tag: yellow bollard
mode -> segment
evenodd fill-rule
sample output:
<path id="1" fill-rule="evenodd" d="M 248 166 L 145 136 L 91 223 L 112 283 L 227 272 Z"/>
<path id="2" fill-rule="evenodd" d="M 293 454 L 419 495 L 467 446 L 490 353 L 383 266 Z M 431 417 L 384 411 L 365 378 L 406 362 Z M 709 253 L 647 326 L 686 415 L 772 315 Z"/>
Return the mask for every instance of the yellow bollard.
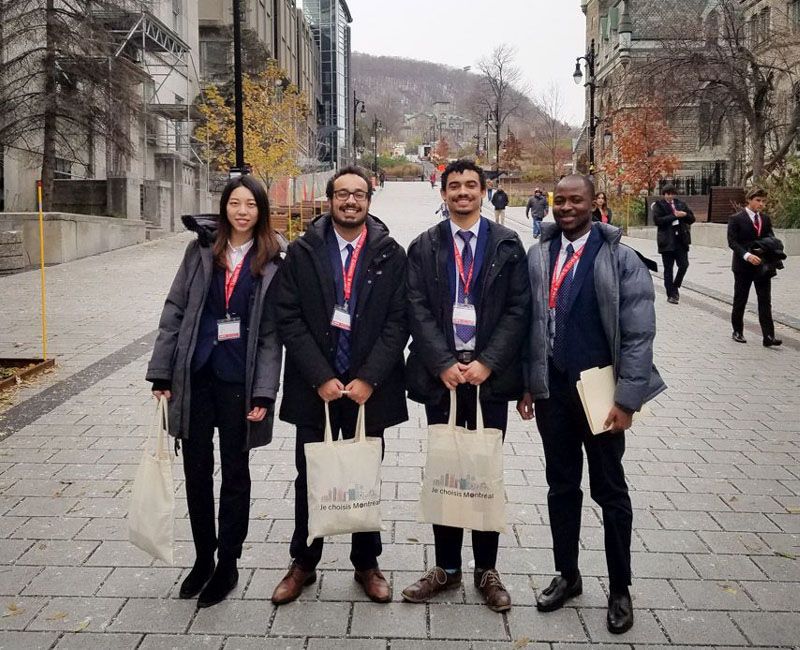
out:
<path id="1" fill-rule="evenodd" d="M 42 356 L 43 360 L 47 360 L 47 331 L 46 308 L 45 258 L 44 253 L 43 205 L 42 189 L 42 182 L 40 179 L 37 183 L 38 206 L 39 214 L 39 233 L 40 255 L 41 293 L 41 310 L 42 332 Z"/>

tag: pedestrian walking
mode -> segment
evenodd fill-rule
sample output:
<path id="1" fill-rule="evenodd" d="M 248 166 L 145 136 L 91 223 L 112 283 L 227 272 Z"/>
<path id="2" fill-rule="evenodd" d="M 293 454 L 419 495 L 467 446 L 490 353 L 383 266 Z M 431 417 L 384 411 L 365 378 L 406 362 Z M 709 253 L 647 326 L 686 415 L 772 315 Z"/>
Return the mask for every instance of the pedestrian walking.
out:
<path id="1" fill-rule="evenodd" d="M 440 214 L 442 219 L 449 219 L 450 215 L 449 209 L 447 204 L 444 200 L 434 214 Z"/>
<path id="2" fill-rule="evenodd" d="M 199 236 L 189 244 L 166 300 L 146 378 L 153 383 L 153 395 L 169 399 L 170 432 L 182 441 L 186 495 L 195 553 L 194 565 L 180 586 L 179 597 L 188 599 L 199 595 L 198 608 L 207 607 L 222 601 L 238 582 L 237 562 L 248 531 L 250 496 L 249 450 L 272 441 L 273 411 L 281 369 L 281 347 L 277 338 L 274 316 L 275 275 L 280 261 L 279 243 L 270 225 L 268 197 L 262 185 L 248 175 L 231 180 L 222 191 L 219 219 L 190 220 L 188 224 Z M 217 533 L 215 524 L 213 428 L 219 431 L 221 478 Z"/>
<path id="3" fill-rule="evenodd" d="M 592 221 L 610 224 L 612 223 L 612 219 L 613 213 L 607 202 L 607 197 L 605 192 L 598 192 L 595 197 L 594 202 L 594 209 L 592 215 Z"/>
<path id="4" fill-rule="evenodd" d="M 329 404 L 333 439 L 353 439 L 359 405 L 366 404 L 366 434 L 382 439 L 385 428 L 404 422 L 408 418 L 404 386 L 404 350 L 408 336 L 406 317 L 406 254 L 390 236 L 387 226 L 368 212 L 372 191 L 366 171 L 350 165 L 337 171 L 328 183 L 326 190 L 330 211 L 314 220 L 302 236 L 290 244 L 280 280 L 276 307 L 279 333 L 287 351 L 280 419 L 296 426 L 295 457 L 297 476 L 295 483 L 295 525 L 289 550 L 292 560 L 289 570 L 273 592 L 272 603 L 279 605 L 295 600 L 316 578 L 316 569 L 322 557 L 323 539 L 318 538 L 308 545 L 308 490 L 304 444 L 324 441 L 325 403 Z M 354 577 L 372 601 L 389 602 L 392 592 L 377 563 L 382 550 L 380 532 L 352 533 L 350 559 L 355 569 Z"/>
<path id="5" fill-rule="evenodd" d="M 731 316 L 733 340 L 742 343 L 746 343 L 744 336 L 744 314 L 749 296 L 751 285 L 755 286 L 757 296 L 759 321 L 762 332 L 762 342 L 765 347 L 779 346 L 783 341 L 776 338 L 771 306 L 771 280 L 781 266 L 766 264 L 764 239 L 775 237 L 770 217 L 764 213 L 768 194 L 761 188 L 753 188 L 746 193 L 746 207 L 729 218 L 727 230 L 728 245 L 732 250 L 732 269 L 734 277 L 734 292 Z"/>
<path id="6" fill-rule="evenodd" d="M 487 189 L 486 191 L 487 195 L 487 199 L 491 205 L 493 195 L 495 190 L 493 181 L 489 180 L 487 180 Z"/>
<path id="7" fill-rule="evenodd" d="M 633 611 L 629 588 L 631 581 L 630 549 L 632 526 L 632 509 L 622 465 L 626 430 L 630 428 L 633 413 L 666 387 L 652 364 L 655 317 L 653 283 L 649 273 L 635 251 L 621 244 L 621 229 L 591 221 L 594 186 L 586 176 L 569 175 L 556 186 L 553 210 L 556 224 L 544 224 L 541 238 L 528 251 L 528 265 L 532 294 L 532 318 L 528 340 L 525 395 L 517 407 L 524 420 L 536 419 L 545 454 L 549 518 L 557 577 L 538 595 L 537 608 L 544 613 L 560 609 L 568 599 L 583 593 L 578 561 L 581 517 L 583 448 L 588 462 L 591 497 L 602 509 L 609 582 L 607 626 L 612 633 L 623 633 L 633 625 Z M 605 421 L 606 432 L 593 436 L 575 386 L 582 370 L 612 365 L 616 381 L 614 404 Z"/>
<path id="8" fill-rule="evenodd" d="M 381 189 L 383 189 L 385 185 L 386 176 L 385 172 L 382 169 L 379 173 L 379 182 Z"/>
<path id="9" fill-rule="evenodd" d="M 506 431 L 508 403 L 521 396 L 522 383 L 520 351 L 528 320 L 529 296 L 522 243 L 516 233 L 479 215 L 486 184 L 485 172 L 470 160 L 453 161 L 443 173 L 441 195 L 450 208 L 450 217 L 419 235 L 409 247 L 409 274 L 408 281 L 409 319 L 412 336 L 407 372 L 409 398 L 424 404 L 428 425 L 448 423 L 451 391 L 455 389 L 457 400 L 456 425 L 475 429 L 478 385 L 485 427 Z M 461 585 L 463 528 L 434 525 L 435 567 L 401 593 L 406 601 L 424 603 L 440 592 Z M 472 530 L 472 541 L 475 563 L 474 582 L 490 609 L 503 612 L 511 607 L 511 600 L 496 569 L 499 534 L 491 531 Z"/>
<path id="10" fill-rule="evenodd" d="M 526 207 L 526 218 L 533 218 L 533 235 L 534 239 L 538 239 L 541 233 L 542 222 L 549 212 L 548 198 L 543 193 L 540 187 L 536 187 L 532 195 L 528 200 Z"/>
<path id="11" fill-rule="evenodd" d="M 429 179 L 431 186 L 431 188 L 435 188 L 436 182 L 436 173 L 434 170 L 430 175 Z"/>
<path id="12" fill-rule="evenodd" d="M 509 202 L 508 196 L 501 185 L 498 185 L 498 187 L 491 199 L 491 202 L 495 209 L 495 222 L 503 226 L 505 222 L 505 210 Z"/>
<path id="13" fill-rule="evenodd" d="M 654 202 L 652 209 L 653 220 L 657 227 L 657 238 L 658 250 L 661 255 L 664 268 L 663 279 L 668 302 L 672 304 L 679 304 L 679 290 L 689 266 L 689 250 L 691 242 L 691 226 L 695 221 L 695 217 L 691 209 L 682 200 L 675 198 L 675 188 L 671 185 L 666 185 L 662 190 L 662 198 Z M 675 266 L 678 273 L 673 276 Z"/>

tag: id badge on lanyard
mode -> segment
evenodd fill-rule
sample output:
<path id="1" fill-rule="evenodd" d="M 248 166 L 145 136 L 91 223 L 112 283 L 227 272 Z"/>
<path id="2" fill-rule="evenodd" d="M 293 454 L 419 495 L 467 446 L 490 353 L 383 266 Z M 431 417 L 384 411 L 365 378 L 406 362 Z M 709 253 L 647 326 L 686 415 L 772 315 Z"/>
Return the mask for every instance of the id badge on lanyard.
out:
<path id="1" fill-rule="evenodd" d="M 225 289 L 225 296 L 226 318 L 217 321 L 217 340 L 220 342 L 225 341 L 238 340 L 241 336 L 241 319 L 237 317 L 231 317 L 228 311 L 231 296 L 238 281 L 244 260 L 242 260 L 232 271 L 226 270 Z"/>
<path id="2" fill-rule="evenodd" d="M 351 323 L 351 316 L 346 305 L 336 305 L 334 308 L 331 323 L 332 326 L 345 331 L 350 331 L 352 326 Z"/>
<path id="3" fill-rule="evenodd" d="M 475 306 L 468 303 L 455 303 L 453 307 L 453 316 L 452 320 L 454 325 L 469 326 L 473 327 L 477 325 L 477 318 Z"/>

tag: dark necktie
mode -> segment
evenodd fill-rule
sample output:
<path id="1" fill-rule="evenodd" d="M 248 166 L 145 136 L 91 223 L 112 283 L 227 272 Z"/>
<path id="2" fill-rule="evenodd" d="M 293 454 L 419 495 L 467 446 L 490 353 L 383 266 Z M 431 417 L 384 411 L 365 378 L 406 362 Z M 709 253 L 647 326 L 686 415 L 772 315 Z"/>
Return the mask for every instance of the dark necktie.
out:
<path id="1" fill-rule="evenodd" d="M 335 369 L 341 376 L 349 369 L 350 363 L 350 331 L 340 329 L 339 332 L 337 348 L 335 360 Z M 344 271 L 343 276 L 349 272 L 351 262 L 354 249 L 350 243 L 346 245 L 347 255 L 344 265 Z M 348 303 L 348 312 L 353 313 L 353 306 Z M 344 276 L 343 278 L 343 286 L 344 284 Z"/>
<path id="2" fill-rule="evenodd" d="M 566 329 L 568 313 L 568 303 L 574 272 L 574 267 L 566 276 L 561 285 L 556 298 L 555 329 L 555 334 L 553 346 L 553 362 L 557 369 L 564 373 L 566 366 Z M 566 249 L 566 258 L 561 268 L 563 269 L 574 255 L 574 247 L 570 242 Z"/>
<path id="3" fill-rule="evenodd" d="M 756 230 L 760 237 L 761 225 L 761 219 L 759 213 L 755 213 L 754 216 L 753 222 Z"/>
<path id="4" fill-rule="evenodd" d="M 464 241 L 463 252 L 462 250 L 463 274 L 463 278 L 469 278 L 473 265 L 474 259 L 470 242 L 475 233 L 468 231 L 458 231 L 457 235 Z M 461 342 L 468 343 L 475 335 L 476 327 L 469 325 L 456 325 L 456 333 Z M 466 302 L 473 304 L 472 295 L 465 295 L 465 289 L 464 282 L 459 274 L 457 294 L 457 301 L 460 305 Z M 473 280 L 470 288 L 475 285 Z"/>

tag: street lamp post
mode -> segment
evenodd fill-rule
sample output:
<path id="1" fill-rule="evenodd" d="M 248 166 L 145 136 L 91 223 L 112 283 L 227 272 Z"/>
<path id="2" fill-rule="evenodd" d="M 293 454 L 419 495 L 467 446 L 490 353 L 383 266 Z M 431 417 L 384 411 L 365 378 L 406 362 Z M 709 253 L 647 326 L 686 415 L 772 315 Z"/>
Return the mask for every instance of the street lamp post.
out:
<path id="1" fill-rule="evenodd" d="M 241 15 L 240 0 L 233 0 L 233 30 L 234 52 L 234 106 L 235 128 L 235 167 L 230 170 L 231 177 L 247 174 L 244 158 L 243 113 L 242 69 L 241 52 Z"/>
<path id="2" fill-rule="evenodd" d="M 366 113 L 365 101 L 357 98 L 355 90 L 353 92 L 353 136 L 352 140 L 353 160 L 355 163 L 357 154 L 356 153 L 357 149 L 356 134 L 356 124 L 360 105 L 360 112 L 362 115 Z"/>
<path id="3" fill-rule="evenodd" d="M 589 50 L 584 56 L 577 57 L 575 70 L 573 74 L 573 78 L 576 84 L 580 84 L 583 79 L 583 74 L 581 68 L 581 61 L 585 62 L 586 66 L 587 78 L 584 86 L 589 88 L 589 146 L 588 150 L 589 166 L 589 175 L 595 174 L 595 141 L 596 129 L 599 119 L 595 114 L 595 94 L 596 90 L 595 67 L 596 59 L 595 42 L 592 38 Z"/>
<path id="4" fill-rule="evenodd" d="M 373 124 L 373 172 L 377 176 L 378 171 L 378 128 L 382 126 L 380 120 L 374 115 Z"/>

